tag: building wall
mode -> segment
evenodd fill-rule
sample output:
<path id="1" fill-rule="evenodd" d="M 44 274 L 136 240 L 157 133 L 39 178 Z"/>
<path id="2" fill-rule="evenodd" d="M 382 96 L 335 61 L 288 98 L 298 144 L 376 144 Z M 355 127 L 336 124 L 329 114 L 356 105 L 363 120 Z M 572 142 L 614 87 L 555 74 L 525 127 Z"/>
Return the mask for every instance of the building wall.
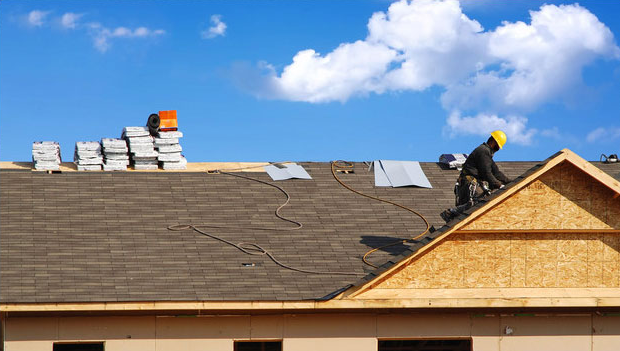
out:
<path id="1" fill-rule="evenodd" d="M 378 339 L 447 338 L 472 338 L 474 351 L 549 350 L 590 350 L 594 351 L 617 350 L 620 343 L 620 316 L 609 316 L 589 313 L 577 315 L 498 315 L 407 313 L 397 314 L 366 313 L 362 314 L 320 314 L 172 317 L 64 317 L 22 318 L 10 317 L 6 319 L 5 351 L 51 351 L 55 341 L 105 341 L 105 351 L 131 350 L 140 351 L 164 351 L 189 350 L 232 351 L 234 340 L 283 340 L 283 351 L 338 350 L 376 351 Z"/>

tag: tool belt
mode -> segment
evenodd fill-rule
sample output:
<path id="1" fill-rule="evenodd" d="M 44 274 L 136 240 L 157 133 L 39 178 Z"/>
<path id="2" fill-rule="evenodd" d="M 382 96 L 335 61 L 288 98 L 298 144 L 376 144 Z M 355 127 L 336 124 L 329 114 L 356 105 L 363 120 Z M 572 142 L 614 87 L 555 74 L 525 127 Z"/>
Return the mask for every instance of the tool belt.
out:
<path id="1" fill-rule="evenodd" d="M 490 194 L 488 182 L 484 181 L 480 181 L 475 177 L 470 175 L 466 175 L 461 172 L 454 189 L 455 197 L 455 204 L 458 206 L 468 202 L 472 205 L 477 202 L 484 196 Z"/>

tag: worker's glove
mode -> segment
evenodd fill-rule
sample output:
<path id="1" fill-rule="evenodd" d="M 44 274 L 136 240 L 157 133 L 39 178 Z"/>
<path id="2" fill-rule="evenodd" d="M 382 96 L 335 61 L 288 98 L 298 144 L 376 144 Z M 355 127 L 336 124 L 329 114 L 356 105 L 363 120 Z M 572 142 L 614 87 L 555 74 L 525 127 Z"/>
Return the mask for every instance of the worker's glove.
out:
<path id="1" fill-rule="evenodd" d="M 504 189 L 505 187 L 505 185 L 503 184 L 501 185 L 500 185 L 499 189 Z"/>
<path id="2" fill-rule="evenodd" d="M 481 184 L 481 186 L 485 195 L 489 195 L 491 194 L 491 190 L 489 186 L 488 182 L 484 181 Z"/>

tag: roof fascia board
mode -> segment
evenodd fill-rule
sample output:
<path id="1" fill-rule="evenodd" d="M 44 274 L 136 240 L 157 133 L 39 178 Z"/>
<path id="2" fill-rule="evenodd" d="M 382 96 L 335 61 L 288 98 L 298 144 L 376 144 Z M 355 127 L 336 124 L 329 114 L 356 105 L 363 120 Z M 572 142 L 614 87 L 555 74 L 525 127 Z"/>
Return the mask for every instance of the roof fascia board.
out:
<path id="1" fill-rule="evenodd" d="M 570 150 L 568 149 L 563 149 L 562 152 L 566 154 L 566 160 L 570 162 L 577 167 L 592 177 L 596 179 L 601 183 L 617 194 L 620 194 L 620 182 L 612 177 L 608 174 L 598 168 L 585 160 Z"/>
<path id="2" fill-rule="evenodd" d="M 585 293 L 567 294 L 562 293 L 536 296 L 520 297 L 508 297 L 497 294 L 493 296 L 476 296 L 473 292 L 467 297 L 444 296 L 410 297 L 402 299 L 370 298 L 350 300 L 310 301 L 182 301 L 175 302 L 165 301 L 137 302 L 98 302 L 76 303 L 44 303 L 0 304 L 0 313 L 76 313 L 83 312 L 124 313 L 128 312 L 155 313 L 167 311 L 199 311 L 206 314 L 227 313 L 233 311 L 245 312 L 258 311 L 288 312 L 295 311 L 314 311 L 312 312 L 343 310 L 418 309 L 424 309 L 428 310 L 446 308 L 456 309 L 473 308 L 486 308 L 541 307 L 549 308 L 554 307 L 564 308 L 581 307 L 620 307 L 620 296 L 616 290 L 615 294 L 604 293 L 600 295 L 595 293 L 589 296 Z"/>

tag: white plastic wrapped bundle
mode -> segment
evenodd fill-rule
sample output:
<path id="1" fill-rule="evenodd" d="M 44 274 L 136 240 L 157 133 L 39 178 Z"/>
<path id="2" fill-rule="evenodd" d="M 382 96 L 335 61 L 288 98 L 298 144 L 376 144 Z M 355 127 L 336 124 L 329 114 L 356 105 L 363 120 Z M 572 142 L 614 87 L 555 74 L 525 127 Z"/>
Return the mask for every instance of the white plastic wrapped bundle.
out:
<path id="1" fill-rule="evenodd" d="M 89 142 L 76 142 L 74 156 L 74 161 L 77 166 L 78 171 L 92 171 L 101 170 L 103 162 L 103 157 L 101 153 L 101 146 L 99 142 L 95 141 Z"/>
<path id="2" fill-rule="evenodd" d="M 134 137 L 147 136 L 151 136 L 147 127 L 142 127 L 138 126 L 136 127 L 124 127 L 122 133 L 121 138 L 124 139 L 127 137 Z"/>
<path id="3" fill-rule="evenodd" d="M 32 157 L 34 164 L 35 169 L 40 170 L 58 170 L 61 162 L 60 147 L 58 143 L 53 141 L 42 141 L 38 142 L 34 142 L 32 146 Z"/>
<path id="4" fill-rule="evenodd" d="M 162 162 L 180 162 L 182 156 L 180 152 L 177 152 L 173 153 L 160 153 L 158 157 L 158 160 Z"/>
<path id="5" fill-rule="evenodd" d="M 160 162 L 161 165 L 164 170 L 185 170 L 187 167 L 187 161 L 185 157 L 181 156 L 180 161 L 178 162 Z"/>
<path id="6" fill-rule="evenodd" d="M 101 141 L 104 159 L 103 168 L 106 171 L 126 171 L 129 164 L 129 158 L 128 151 L 129 151 L 126 140 L 122 139 L 110 138 L 103 138 Z"/>
<path id="7" fill-rule="evenodd" d="M 121 137 L 125 139 L 127 142 L 129 150 L 129 156 L 130 162 L 134 167 L 134 169 L 141 170 L 149 170 L 158 168 L 157 158 L 158 154 L 154 147 L 153 138 L 149 132 L 148 127 L 125 127 Z"/>
<path id="8" fill-rule="evenodd" d="M 154 145 L 159 153 L 158 161 L 161 167 L 165 170 L 181 170 L 186 169 L 187 161 L 181 154 L 182 148 L 178 140 L 183 137 L 183 133 L 179 131 L 173 131 L 171 132 L 159 132 L 154 140 Z"/>

